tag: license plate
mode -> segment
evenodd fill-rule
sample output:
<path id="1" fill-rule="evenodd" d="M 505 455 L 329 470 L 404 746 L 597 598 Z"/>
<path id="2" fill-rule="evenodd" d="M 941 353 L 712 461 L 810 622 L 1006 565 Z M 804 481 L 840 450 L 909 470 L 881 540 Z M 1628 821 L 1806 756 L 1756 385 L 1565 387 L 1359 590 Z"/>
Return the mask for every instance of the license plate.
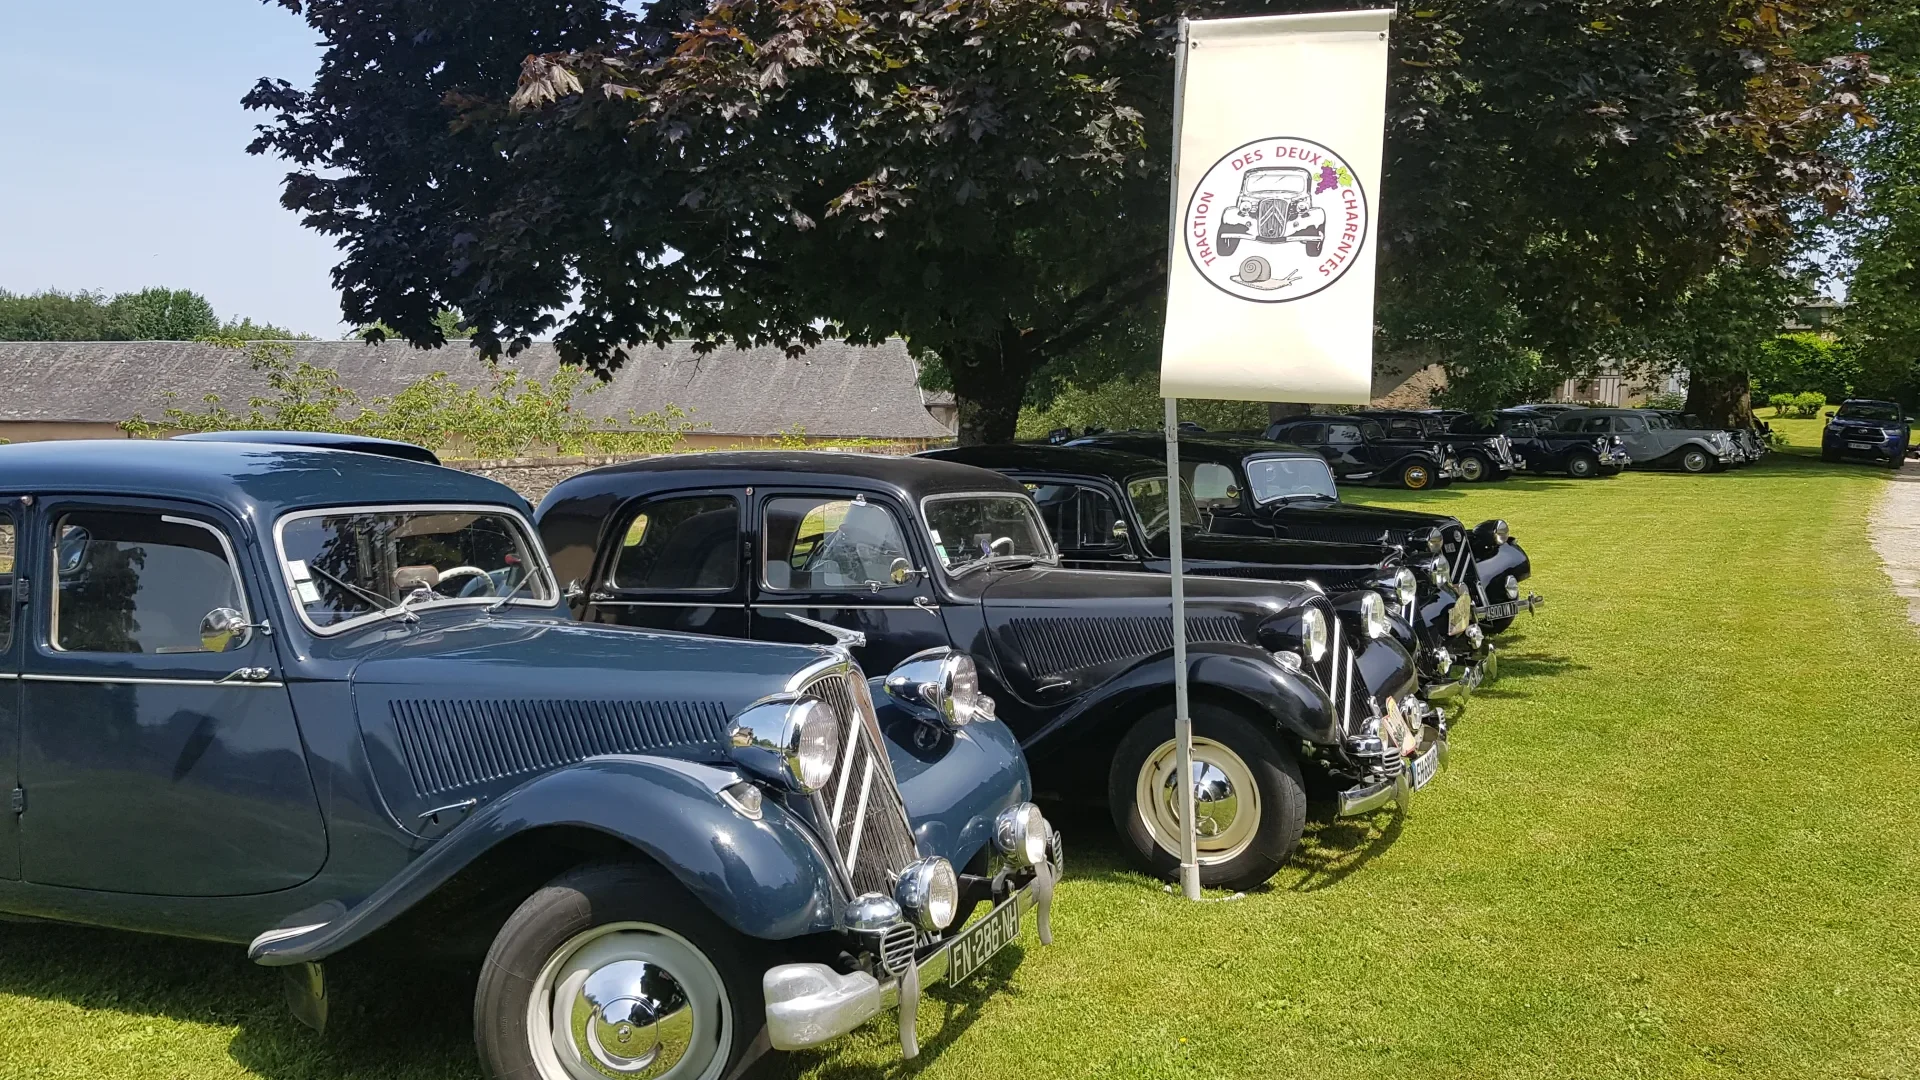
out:
<path id="1" fill-rule="evenodd" d="M 1869 450 L 1876 449 L 1876 444 L 1860 442 L 1850 442 L 1847 444 L 1850 449 L 1865 450 Z"/>
<path id="2" fill-rule="evenodd" d="M 1470 598 L 1463 593 L 1450 611 L 1448 621 L 1448 635 L 1450 636 L 1464 632 L 1472 618 L 1472 607 Z"/>
<path id="3" fill-rule="evenodd" d="M 1412 761 L 1412 778 L 1413 786 L 1417 791 L 1428 785 L 1438 772 L 1439 745 L 1437 742 Z"/>
<path id="4" fill-rule="evenodd" d="M 1017 896 L 1001 903 L 986 916 L 957 936 L 950 945 L 950 982 L 958 982 L 968 978 L 1003 948 L 1019 937 L 1020 929 L 1020 916 Z"/>

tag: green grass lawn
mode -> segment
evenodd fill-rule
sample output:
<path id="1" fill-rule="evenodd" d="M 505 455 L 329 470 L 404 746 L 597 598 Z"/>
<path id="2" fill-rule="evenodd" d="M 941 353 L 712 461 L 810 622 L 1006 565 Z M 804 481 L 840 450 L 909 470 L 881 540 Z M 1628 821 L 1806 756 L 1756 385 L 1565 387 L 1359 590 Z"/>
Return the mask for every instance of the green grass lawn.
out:
<path id="1" fill-rule="evenodd" d="M 1455 732 L 1451 769 L 1419 798 L 1411 815 L 1321 826 L 1271 887 L 1238 900 L 1187 904 L 1127 869 L 1101 816 L 1067 818 L 1071 870 L 1059 897 L 1056 947 L 1041 950 L 1029 935 L 975 983 L 922 1006 L 922 1063 L 898 1066 L 893 1023 L 883 1020 L 837 1048 L 782 1060 L 770 1073 L 838 1080 L 880 1076 L 1169 1077 L 1911 1077 L 1920 1066 L 1920 769 L 1912 688 L 1920 647 L 1868 544 L 1864 517 L 1889 474 L 1873 467 L 1825 467 L 1801 451 L 1723 475 L 1640 474 L 1586 483 L 1545 478 L 1419 494 L 1355 493 L 1358 500 L 1510 520 L 1550 606 L 1506 636 L 1502 681 L 1480 694 Z M 470 988 L 456 978 L 348 971 L 346 993 L 388 986 L 394 1003 L 365 999 L 325 1041 L 306 1036 L 284 1013 L 275 981 L 229 948 L 43 926 L 0 926 L 0 1074 L 9 1080 L 468 1077 L 476 1067 L 466 1047 Z M 1799 448 L 1817 445 L 1818 421 L 1777 424 Z"/>

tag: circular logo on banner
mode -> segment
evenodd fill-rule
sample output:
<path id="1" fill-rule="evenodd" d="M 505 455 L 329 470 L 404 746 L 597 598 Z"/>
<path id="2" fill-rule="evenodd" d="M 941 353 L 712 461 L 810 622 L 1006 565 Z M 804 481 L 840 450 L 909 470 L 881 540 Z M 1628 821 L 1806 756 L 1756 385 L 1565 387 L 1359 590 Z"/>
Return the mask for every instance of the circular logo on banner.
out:
<path id="1" fill-rule="evenodd" d="M 1196 270 L 1214 286 L 1235 297 L 1262 303 L 1282 303 L 1312 295 L 1336 283 L 1357 260 L 1370 224 L 1370 213 L 1362 181 L 1340 155 L 1319 143 L 1284 135 L 1248 142 L 1219 159 L 1202 178 L 1188 200 L 1183 221 L 1186 249 Z"/>

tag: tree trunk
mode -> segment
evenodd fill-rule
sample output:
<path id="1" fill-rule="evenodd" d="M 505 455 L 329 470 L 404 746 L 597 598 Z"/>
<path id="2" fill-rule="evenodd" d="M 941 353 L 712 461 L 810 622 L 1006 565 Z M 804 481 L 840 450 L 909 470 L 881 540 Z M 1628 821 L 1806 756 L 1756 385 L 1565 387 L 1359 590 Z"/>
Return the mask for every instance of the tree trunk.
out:
<path id="1" fill-rule="evenodd" d="M 1708 428 L 1732 428 L 1749 426 L 1751 422 L 1751 403 L 1749 373 L 1743 369 L 1731 371 L 1690 369 L 1685 411 L 1694 415 Z"/>
<path id="2" fill-rule="evenodd" d="M 947 359 L 958 410 L 957 444 L 965 446 L 1010 442 L 1014 438 L 1019 415 L 1029 381 L 1039 364 L 1028 349 L 1025 335 L 1009 326 L 993 339 Z"/>

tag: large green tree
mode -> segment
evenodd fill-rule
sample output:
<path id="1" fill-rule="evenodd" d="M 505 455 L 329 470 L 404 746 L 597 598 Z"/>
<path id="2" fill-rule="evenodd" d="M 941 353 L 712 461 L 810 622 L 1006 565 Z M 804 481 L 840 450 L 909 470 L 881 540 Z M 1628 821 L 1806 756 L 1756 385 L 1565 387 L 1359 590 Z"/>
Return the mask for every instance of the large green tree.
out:
<path id="1" fill-rule="evenodd" d="M 511 351 L 550 331 L 567 358 L 606 370 L 636 345 L 679 337 L 803 348 L 828 335 L 868 342 L 899 333 L 957 392 L 963 442 L 1007 438 L 1035 381 L 1077 370 L 1138 371 L 1154 356 L 1164 275 L 1173 32 L 1177 18 L 1326 8 L 1324 0 L 894 0 L 890 2 L 657 0 L 640 15 L 601 0 L 474 4 L 459 0 L 277 0 L 305 17 L 329 47 L 311 88 L 262 80 L 246 103 L 273 114 L 252 149 L 292 161 L 284 202 L 346 249 L 335 276 L 348 322 L 383 325 L 419 344 L 440 343 L 437 310 L 459 309 L 484 352 Z M 1747 0 L 1436 0 L 1395 24 L 1380 240 L 1384 342 L 1458 363 L 1579 362 L 1607 331 L 1654 319 L 1719 264 L 1787 231 L 1794 200 L 1841 198 L 1845 172 L 1819 150 L 1819 137 L 1848 109 L 1857 62 L 1806 63 L 1792 49 L 1806 22 L 1830 16 L 1827 3 Z"/>
<path id="2" fill-rule="evenodd" d="M 256 324 L 249 318 L 222 323 L 205 297 L 190 290 L 154 287 L 110 296 L 97 292 L 65 293 L 54 289 L 32 294 L 15 294 L 0 289 L 0 341 L 189 340 L 216 337 L 246 340 L 285 339 L 301 336 L 271 324 Z"/>

